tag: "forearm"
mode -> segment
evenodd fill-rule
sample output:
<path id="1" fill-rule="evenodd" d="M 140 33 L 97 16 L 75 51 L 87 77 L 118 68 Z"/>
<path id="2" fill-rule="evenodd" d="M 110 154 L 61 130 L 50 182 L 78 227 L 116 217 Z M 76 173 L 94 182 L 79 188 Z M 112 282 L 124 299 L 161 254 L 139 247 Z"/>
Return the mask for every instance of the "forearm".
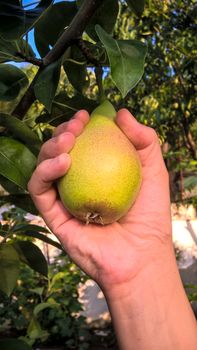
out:
<path id="1" fill-rule="evenodd" d="M 132 282 L 112 289 L 106 296 L 114 325 L 119 344 L 121 350 L 186 350 L 197 350 L 197 324 L 194 316 L 184 291 L 177 268 L 173 250 L 165 257 L 160 257 L 146 266 Z"/>

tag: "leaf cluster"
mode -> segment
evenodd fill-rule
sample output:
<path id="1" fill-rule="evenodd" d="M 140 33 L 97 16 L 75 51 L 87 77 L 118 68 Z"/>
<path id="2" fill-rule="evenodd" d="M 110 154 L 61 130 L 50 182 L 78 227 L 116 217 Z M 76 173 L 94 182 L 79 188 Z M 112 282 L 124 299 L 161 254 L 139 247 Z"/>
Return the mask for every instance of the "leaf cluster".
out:
<path id="1" fill-rule="evenodd" d="M 0 183 L 9 194 L 2 197 L 2 202 L 14 203 L 35 212 L 33 204 L 27 194 L 27 184 L 36 165 L 36 158 L 43 141 L 50 137 L 54 126 L 70 119 L 77 110 L 85 108 L 90 112 L 97 106 L 104 93 L 103 86 L 104 70 L 110 70 L 113 83 L 117 86 L 123 97 L 136 85 L 143 75 L 146 52 L 146 46 L 143 42 L 136 40 L 116 40 L 113 35 L 115 26 L 119 17 L 119 10 L 122 5 L 118 0 L 96 1 L 63 1 L 56 3 L 50 0 L 44 0 L 28 5 L 18 0 L 5 2 L 0 0 L 0 103 L 1 107 L 0 116 Z M 137 6 L 133 0 L 127 2 L 132 15 L 141 16 L 145 2 L 141 0 Z M 91 94 L 93 72 L 96 72 L 93 81 L 98 84 L 95 92 Z M 17 65 L 22 62 L 31 64 L 36 68 L 28 69 Z M 36 54 L 34 52 L 29 39 L 33 34 L 36 47 Z M 110 17 L 107 11 L 110 7 Z"/>
<path id="2" fill-rule="evenodd" d="M 82 311 L 82 306 L 78 299 L 78 294 L 77 290 L 79 283 L 84 282 L 84 276 L 80 270 L 75 266 L 65 257 L 58 257 L 50 266 L 50 270 L 47 279 L 40 276 L 25 265 L 22 266 L 17 285 L 9 298 L 1 293 L 0 295 L 2 308 L 0 310 L 1 319 L 0 326 L 0 334 L 8 332 L 8 326 L 4 326 L 9 324 L 9 332 L 12 337 L 17 330 L 17 336 L 20 336 L 18 341 L 15 338 L 15 344 L 23 345 L 30 349 L 33 344 L 47 344 L 64 345 L 69 348 L 75 346 L 80 349 L 86 344 L 89 338 L 89 332 L 84 322 L 84 318 L 78 314 Z M 6 347 L 8 343 L 12 347 L 11 339 L 4 340 Z"/>

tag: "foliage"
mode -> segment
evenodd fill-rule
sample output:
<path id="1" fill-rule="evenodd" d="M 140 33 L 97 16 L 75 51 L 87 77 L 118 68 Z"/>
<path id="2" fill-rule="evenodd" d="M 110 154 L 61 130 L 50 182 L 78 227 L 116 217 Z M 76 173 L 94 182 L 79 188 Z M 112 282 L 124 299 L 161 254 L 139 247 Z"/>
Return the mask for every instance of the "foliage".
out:
<path id="1" fill-rule="evenodd" d="M 192 284 L 189 284 L 185 285 L 185 286 L 189 300 L 190 302 L 195 301 L 197 301 L 197 285 Z"/>
<path id="2" fill-rule="evenodd" d="M 33 240 L 37 238 L 53 245 L 61 251 L 61 246 L 50 238 L 43 235 L 49 233 L 47 229 L 29 223 L 24 215 L 24 211 L 14 207 L 2 214 L 5 224 L 1 225 L 1 236 L 9 238 L 8 242 L 1 243 L 1 261 L 0 268 L 2 277 L 0 283 L 1 290 L 0 295 L 0 334 L 14 336 L 16 335 L 21 340 L 29 345 L 44 343 L 57 344 L 60 342 L 66 346 L 75 346 L 80 349 L 83 349 L 82 345 L 79 345 L 79 341 L 84 345 L 82 340 L 88 338 L 88 330 L 85 329 L 84 319 L 80 314 L 82 307 L 78 299 L 78 290 L 79 284 L 84 283 L 86 277 L 68 258 L 65 254 L 59 255 L 54 259 L 54 262 L 48 265 L 45 257 Z"/>
<path id="3" fill-rule="evenodd" d="M 86 281 L 86 276 L 69 260 L 65 253 L 59 255 L 52 264 L 48 265 L 46 259 L 41 250 L 34 242 L 35 238 L 52 245 L 62 251 L 61 245 L 48 237 L 49 231 L 45 228 L 41 226 L 30 224 L 28 220 L 25 216 L 26 212 L 14 206 L 2 213 L 3 222 L 0 226 L 0 235 L 4 238 L 0 245 L 0 271 L 1 275 L 0 286 L 0 335 L 5 337 L 0 343 L 3 347 L 13 349 L 17 346 L 22 349 L 27 350 L 37 344 L 60 344 L 68 348 L 76 347 L 82 350 L 86 349 L 89 339 L 89 332 L 85 325 L 84 318 L 80 314 L 82 307 L 78 299 L 78 286 Z"/>
<path id="4" fill-rule="evenodd" d="M 81 108 L 86 108 L 90 113 L 98 103 L 103 94 L 102 83 L 102 68 L 108 67 L 111 71 L 112 78 L 123 97 L 137 84 L 143 74 L 146 51 L 146 44 L 138 40 L 116 40 L 113 36 L 114 29 L 119 17 L 119 8 L 123 6 L 121 2 L 108 0 L 104 2 L 78 1 L 74 2 L 64 1 L 55 4 L 51 1 L 42 0 L 37 4 L 32 4 L 31 8 L 18 1 L 0 2 L 0 7 L 3 12 L 0 28 L 0 71 L 1 75 L 0 92 L 0 98 L 2 109 L 0 116 L 1 137 L 0 148 L 0 182 L 10 195 L 7 197 L 7 201 L 24 207 L 26 202 L 29 209 L 31 200 L 26 196 L 27 184 L 36 163 L 36 157 L 43 141 L 50 137 L 52 128 L 65 120 L 69 120 L 75 111 Z M 132 1 L 127 1 L 132 15 L 142 16 L 145 1 L 140 1 L 138 6 Z M 38 52 L 36 57 L 28 37 L 28 33 L 33 27 L 35 42 Z M 19 68 L 9 62 L 30 62 L 36 68 L 30 69 Z M 90 94 L 92 81 L 98 83 L 99 91 Z M 108 7 L 112 8 L 109 18 L 107 11 Z M 94 67 L 96 76 L 92 79 L 92 74 Z M 34 108 L 38 104 L 43 107 Z M 31 83 L 27 89 L 27 82 Z M 123 64 L 117 65 L 120 60 Z M 23 200 L 17 200 L 22 196 Z M 50 26 L 52 20 L 54 25 Z"/>
<path id="5" fill-rule="evenodd" d="M 184 183 L 184 178 L 190 176 L 196 176 L 196 133 L 197 129 L 196 118 L 196 108 L 197 102 L 195 92 L 197 88 L 196 83 L 196 34 L 196 10 L 195 1 L 165 1 L 161 2 L 157 1 L 152 1 L 146 6 L 141 19 L 131 18 L 130 14 L 126 6 L 122 7 L 115 33 L 117 39 L 120 37 L 125 39 L 132 38 L 137 38 L 148 43 L 148 54 L 146 58 L 145 69 L 145 73 L 141 81 L 135 89 L 127 95 L 123 103 L 116 90 L 115 94 L 107 80 L 106 81 L 109 91 L 109 96 L 113 98 L 117 103 L 117 107 L 124 105 L 131 109 L 134 115 L 138 116 L 140 121 L 155 128 L 160 136 L 164 157 L 170 174 L 171 190 L 172 200 L 179 201 L 184 199 L 183 191 L 187 188 L 187 183 Z"/>
<path id="6" fill-rule="evenodd" d="M 80 283 L 84 283 L 85 277 L 81 271 L 64 256 L 60 256 L 50 265 L 48 278 L 43 277 L 25 265 L 23 263 L 17 283 L 11 296 L 9 297 L 2 293 L 0 299 L 0 333 L 14 335 L 16 330 L 20 340 L 30 345 L 43 343 L 44 344 L 50 343 L 55 345 L 59 344 L 71 347 L 75 346 L 79 349 L 83 349 L 82 345 L 88 341 L 89 334 L 84 322 L 84 318 L 80 314 L 82 307 L 78 299 L 78 294 L 77 289 Z"/>
<path id="7" fill-rule="evenodd" d="M 3 215 L 3 218 L 6 219 L 5 224 L 0 224 L 0 235 L 3 239 L 0 245 L 0 270 L 3 277 L 0 281 L 0 289 L 9 296 L 14 288 L 19 275 L 20 267 L 21 263 L 24 263 L 29 266 L 34 270 L 47 277 L 48 273 L 48 267 L 47 262 L 40 248 L 39 248 L 27 237 L 36 238 L 50 244 L 61 250 L 62 250 L 61 245 L 45 235 L 50 233 L 47 229 L 41 226 L 30 224 L 24 216 L 25 212 L 14 207 Z"/>
<path id="8" fill-rule="evenodd" d="M 31 10 L 22 3 L 17 1 L 0 2 L 0 7 L 2 11 L 0 27 L 0 99 L 3 108 L 0 114 L 0 184 L 8 192 L 1 197 L 1 204 L 12 203 L 29 212 L 35 214 L 36 210 L 27 192 L 27 184 L 36 165 L 36 158 L 43 141 L 50 137 L 54 126 L 65 120 L 70 119 L 74 111 L 84 107 L 90 112 L 98 104 L 99 98 L 103 96 L 102 81 L 102 65 L 110 67 L 113 80 L 124 97 L 128 92 L 140 79 L 143 73 L 146 50 L 146 45 L 138 40 L 116 40 L 112 35 L 118 16 L 120 2 L 108 0 L 102 3 L 98 1 L 83 1 L 73 2 L 63 1 L 55 4 L 51 1 L 42 0 L 37 5 L 33 4 Z M 0 285 L 2 291 L 10 295 L 18 278 L 21 261 L 43 275 L 47 276 L 47 262 L 39 248 L 31 241 L 26 241 L 24 237 L 34 237 L 56 246 L 61 249 L 60 245 L 47 237 L 48 230 L 25 222 L 20 223 L 9 217 L 8 225 L 1 225 L 0 234 L 3 238 L 0 249 L 1 273 L 4 277 Z M 96 70 L 96 76 L 93 80 L 98 83 L 99 89 L 93 99 L 86 92 L 91 86 L 93 66 Z M 28 38 L 28 33 L 33 27 L 36 46 L 41 58 L 35 56 Z M 37 69 L 24 69 L 14 66 L 12 61 L 19 62 L 24 61 L 32 63 Z M 106 10 L 109 6 L 114 7 L 109 20 Z M 34 102 L 42 106 L 31 110 L 27 112 Z M 134 11 L 142 13 L 143 1 L 138 9 L 134 7 Z M 117 66 L 119 58 L 122 62 L 121 67 Z M 51 27 L 51 18 L 56 25 Z M 133 2 L 128 2 L 129 6 L 133 7 Z M 80 75 L 81 79 L 76 76 L 76 72 Z M 65 25 L 70 27 L 65 31 Z M 64 44 L 64 50 L 60 49 Z"/>

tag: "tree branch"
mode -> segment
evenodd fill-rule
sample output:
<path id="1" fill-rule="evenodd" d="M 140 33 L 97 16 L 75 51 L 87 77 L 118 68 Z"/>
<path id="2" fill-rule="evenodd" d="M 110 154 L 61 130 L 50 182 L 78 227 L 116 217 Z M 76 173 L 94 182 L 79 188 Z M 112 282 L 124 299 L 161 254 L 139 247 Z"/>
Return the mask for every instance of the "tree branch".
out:
<path id="1" fill-rule="evenodd" d="M 76 43 L 81 51 L 85 57 L 87 61 L 87 63 L 91 63 L 97 67 L 98 65 L 99 67 L 99 61 L 95 58 L 90 49 L 86 44 L 86 42 L 81 38 L 79 38 Z"/>
<path id="2" fill-rule="evenodd" d="M 74 41 L 78 40 L 82 35 L 87 25 L 91 18 L 94 14 L 98 7 L 102 4 L 104 0 L 85 0 L 82 4 L 77 13 L 69 25 L 57 41 L 51 50 L 43 59 L 42 64 L 29 87 L 21 100 L 14 110 L 12 114 L 16 116 L 21 119 L 22 119 L 32 104 L 36 99 L 34 92 L 34 86 L 40 73 L 44 68 L 58 59 L 63 55 L 65 51 Z"/>
<path id="3" fill-rule="evenodd" d="M 17 52 L 16 55 L 23 59 L 24 62 L 27 62 L 32 64 L 35 65 L 40 66 L 38 67 L 42 66 L 42 59 L 34 58 L 35 57 L 26 56 L 22 53 L 21 52 Z"/>
<path id="4" fill-rule="evenodd" d="M 102 80 L 103 74 L 103 69 L 101 65 L 99 65 L 95 67 L 95 71 L 96 81 L 98 86 L 99 98 L 100 103 L 102 103 L 105 98 L 105 94 L 103 88 L 103 78 Z"/>
<path id="5" fill-rule="evenodd" d="M 94 58 L 94 56 L 91 51 L 82 38 L 79 38 L 78 42 L 77 40 L 77 44 L 80 49 L 84 55 L 87 61 L 88 62 L 92 63 L 95 67 L 95 71 L 96 81 L 98 86 L 99 94 L 99 99 L 101 103 L 104 98 L 105 98 L 102 81 L 103 71 L 102 66 L 95 56 Z"/>
<path id="6" fill-rule="evenodd" d="M 45 66 L 57 60 L 65 51 L 70 45 L 73 41 L 81 37 L 86 27 L 86 26 L 97 9 L 103 2 L 105 0 L 84 0 L 78 12 L 64 32 L 53 47 L 53 49 L 47 54 L 43 60 L 43 62 L 44 66 Z"/>

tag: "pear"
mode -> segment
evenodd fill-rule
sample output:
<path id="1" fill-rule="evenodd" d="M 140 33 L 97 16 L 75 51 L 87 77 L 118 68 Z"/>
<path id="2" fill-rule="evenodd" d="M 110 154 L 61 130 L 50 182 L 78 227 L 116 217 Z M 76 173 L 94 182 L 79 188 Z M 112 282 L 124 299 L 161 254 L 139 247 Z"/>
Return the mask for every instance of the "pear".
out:
<path id="1" fill-rule="evenodd" d="M 66 209 L 74 216 L 78 219 L 87 223 L 92 223 L 104 225 L 112 223 L 118 220 L 127 213 L 134 202 L 140 189 L 142 178 L 140 161 L 137 153 L 134 147 L 126 136 L 116 124 L 114 120 L 116 113 L 115 109 L 109 101 L 106 100 L 92 112 L 90 121 L 85 128 L 82 134 L 78 137 L 74 146 L 70 153 L 72 163 L 70 168 L 66 174 L 58 180 L 58 190 L 62 201 Z"/>

